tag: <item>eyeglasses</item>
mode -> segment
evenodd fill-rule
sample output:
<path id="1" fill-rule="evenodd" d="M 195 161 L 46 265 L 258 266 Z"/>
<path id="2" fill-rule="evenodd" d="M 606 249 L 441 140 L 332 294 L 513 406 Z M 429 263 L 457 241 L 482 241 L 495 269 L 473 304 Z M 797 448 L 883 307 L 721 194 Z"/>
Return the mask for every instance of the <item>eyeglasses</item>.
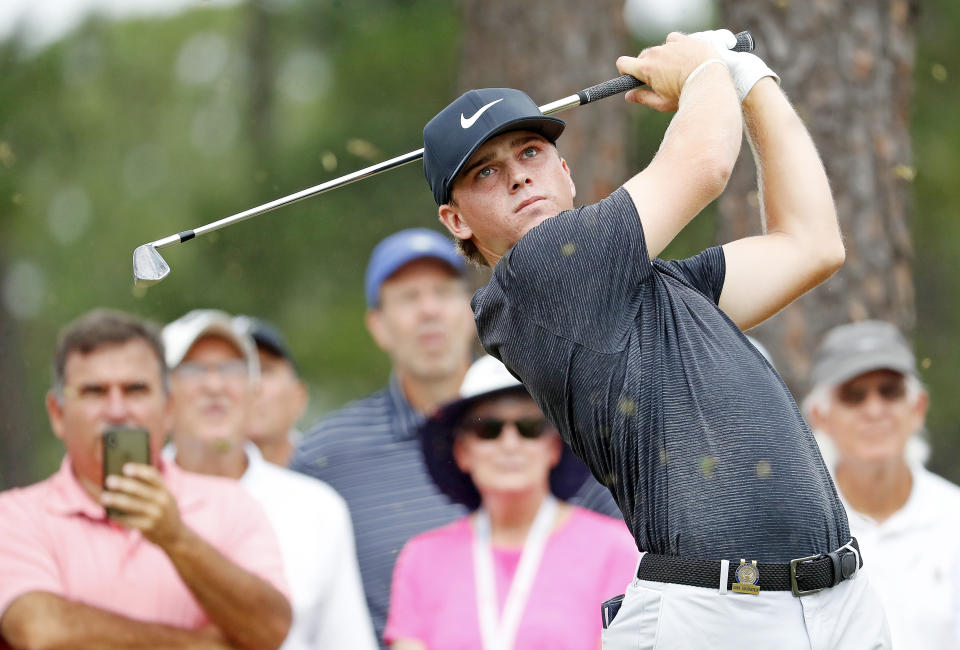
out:
<path id="1" fill-rule="evenodd" d="M 208 372 L 213 371 L 226 379 L 236 380 L 248 378 L 248 366 L 245 360 L 239 359 L 233 359 L 217 363 L 205 363 L 193 361 L 183 362 L 172 371 L 182 379 L 194 381 L 205 377 Z"/>
<path id="2" fill-rule="evenodd" d="M 549 428 L 549 422 L 544 418 L 527 418 L 512 420 L 505 420 L 494 418 L 479 417 L 470 419 L 460 424 L 459 428 L 462 432 L 469 433 L 482 440 L 495 440 L 500 436 L 505 425 L 512 424 L 523 439 L 537 439 Z"/>
<path id="3" fill-rule="evenodd" d="M 836 397 L 842 403 L 849 406 L 856 406 L 862 404 L 872 392 L 876 391 L 885 402 L 894 402 L 903 399 L 906 394 L 906 383 L 903 378 L 897 378 L 879 384 L 872 387 L 868 385 L 844 384 L 837 388 Z"/>

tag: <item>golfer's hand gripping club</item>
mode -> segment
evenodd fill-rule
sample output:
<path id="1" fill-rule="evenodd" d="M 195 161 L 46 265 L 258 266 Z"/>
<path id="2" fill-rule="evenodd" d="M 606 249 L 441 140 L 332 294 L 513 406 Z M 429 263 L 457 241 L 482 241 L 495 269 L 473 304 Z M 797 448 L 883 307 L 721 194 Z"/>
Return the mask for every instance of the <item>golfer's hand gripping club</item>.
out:
<path id="1" fill-rule="evenodd" d="M 191 239 L 270 211 L 409 163 L 422 158 L 423 148 L 411 152 L 303 190 L 191 230 L 184 231 L 137 247 L 133 253 L 133 272 L 135 285 L 149 285 L 157 283 L 170 273 L 170 268 L 158 251 L 163 248 L 182 243 Z M 586 104 L 642 86 L 644 83 L 629 75 L 623 75 L 582 90 L 575 94 L 539 107 L 544 115 L 556 113 L 566 109 Z M 737 52 L 751 52 L 754 48 L 754 40 L 748 30 L 736 34 L 736 43 L 731 49 Z"/>

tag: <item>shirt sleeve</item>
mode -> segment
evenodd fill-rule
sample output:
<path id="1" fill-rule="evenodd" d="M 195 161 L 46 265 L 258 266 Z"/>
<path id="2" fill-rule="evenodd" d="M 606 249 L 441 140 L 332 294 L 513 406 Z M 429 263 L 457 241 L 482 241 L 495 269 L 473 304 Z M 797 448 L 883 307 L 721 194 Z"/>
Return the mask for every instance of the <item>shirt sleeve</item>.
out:
<path id="1" fill-rule="evenodd" d="M 359 650 L 377 650 L 378 646 L 362 586 L 356 554 L 352 523 L 345 503 L 338 494 L 331 502 L 331 506 L 324 516 L 326 520 L 325 533 L 335 538 L 330 548 L 335 561 L 328 563 L 333 572 L 325 583 L 325 592 L 319 602 L 321 606 L 315 611 L 317 635 L 315 648 L 349 648 Z"/>
<path id="2" fill-rule="evenodd" d="M 31 503 L 21 498 L 18 490 L 0 495 L 0 577 L 0 617 L 17 598 L 29 592 L 42 591 L 62 595 L 64 591 L 56 561 L 46 542 L 40 523 L 45 512 L 31 512 L 30 504 L 42 510 L 43 504 L 37 502 Z"/>
<path id="3" fill-rule="evenodd" d="M 511 307 L 513 311 L 553 334 L 603 352 L 617 346 L 630 327 L 635 310 L 627 309 L 639 299 L 641 287 L 651 278 L 652 269 L 639 216 L 629 194 L 622 187 L 598 203 L 565 212 L 545 221 L 527 233 L 497 266 L 492 283 L 499 284 L 508 300 L 517 297 Z"/>
<path id="4" fill-rule="evenodd" d="M 705 250 L 697 255 L 686 259 L 671 261 L 658 261 L 664 271 L 676 277 L 709 298 L 716 305 L 719 301 L 725 278 L 725 258 L 722 247 L 716 246 Z"/>
<path id="5" fill-rule="evenodd" d="M 416 536 L 406 544 L 398 556 L 394 569 L 388 614 L 384 634 L 384 642 L 388 645 L 399 639 L 414 639 L 426 643 L 427 639 L 426 628 L 428 612 L 420 594 L 421 590 L 420 578 L 431 573 L 429 567 L 420 560 L 421 554 Z"/>
<path id="6" fill-rule="evenodd" d="M 235 492 L 230 499 L 233 522 L 231 527 L 234 532 L 230 544 L 220 550 L 233 562 L 268 582 L 290 600 L 290 591 L 285 577 L 283 561 L 276 535 L 261 505 L 237 483 Z"/>

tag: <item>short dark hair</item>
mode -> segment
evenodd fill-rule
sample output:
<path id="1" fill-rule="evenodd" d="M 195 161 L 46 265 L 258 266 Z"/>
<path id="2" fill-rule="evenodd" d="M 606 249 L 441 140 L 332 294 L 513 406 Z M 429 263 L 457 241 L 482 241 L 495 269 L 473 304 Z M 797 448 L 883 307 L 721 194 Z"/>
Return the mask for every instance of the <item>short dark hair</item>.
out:
<path id="1" fill-rule="evenodd" d="M 457 253 L 473 265 L 482 268 L 490 268 L 490 264 L 485 258 L 472 240 L 455 237 L 455 246 Z M 455 207 L 458 207 L 451 190 L 449 204 Z"/>
<path id="2" fill-rule="evenodd" d="M 159 327 L 155 323 L 121 311 L 100 308 L 87 312 L 64 326 L 58 337 L 53 364 L 53 391 L 60 398 L 65 382 L 65 368 L 68 357 L 72 353 L 88 354 L 104 346 L 123 344 L 135 340 L 141 340 L 148 344 L 156 355 L 160 369 L 164 390 L 168 385 L 164 350 Z"/>

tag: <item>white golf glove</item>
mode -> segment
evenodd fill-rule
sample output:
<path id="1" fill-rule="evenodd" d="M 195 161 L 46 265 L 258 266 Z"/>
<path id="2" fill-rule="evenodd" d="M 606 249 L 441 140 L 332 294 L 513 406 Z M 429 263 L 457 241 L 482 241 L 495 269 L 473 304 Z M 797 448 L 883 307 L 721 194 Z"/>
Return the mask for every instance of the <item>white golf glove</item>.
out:
<path id="1" fill-rule="evenodd" d="M 735 52 L 730 49 L 736 45 L 738 39 L 731 31 L 724 29 L 693 33 L 689 36 L 712 46 L 719 51 L 721 59 L 727 67 L 734 83 L 739 100 L 742 102 L 753 87 L 760 79 L 770 76 L 779 84 L 781 79 L 756 55 L 746 52 Z"/>

